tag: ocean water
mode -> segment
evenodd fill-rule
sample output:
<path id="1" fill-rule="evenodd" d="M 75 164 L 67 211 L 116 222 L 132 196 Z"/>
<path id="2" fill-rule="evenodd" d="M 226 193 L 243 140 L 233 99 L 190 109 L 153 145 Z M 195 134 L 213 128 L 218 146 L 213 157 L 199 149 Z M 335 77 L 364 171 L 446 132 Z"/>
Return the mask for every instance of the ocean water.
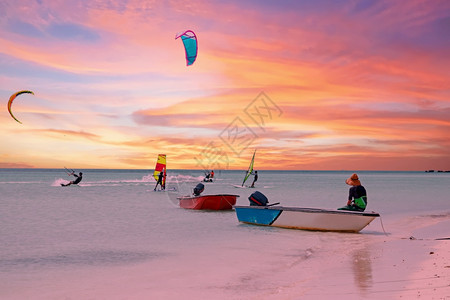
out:
<path id="1" fill-rule="evenodd" d="M 413 230 L 435 222 L 450 220 L 450 173 L 400 172 L 357 172 L 368 193 L 368 206 L 366 210 L 379 212 L 381 216 L 358 234 L 302 231 L 239 224 L 234 211 L 195 211 L 179 208 L 176 197 L 188 194 L 204 176 L 199 170 L 168 170 L 167 192 L 153 192 L 155 182 L 149 170 L 75 170 L 83 172 L 83 181 L 77 186 L 61 187 L 60 184 L 71 179 L 62 169 L 0 169 L 0 299 L 308 299 L 327 298 L 327 287 L 351 299 L 368 298 L 374 290 L 380 291 L 382 274 L 374 271 L 368 258 L 375 254 L 366 246 L 381 241 L 387 236 L 400 239 L 408 238 Z M 328 208 L 334 209 L 345 205 L 349 187 L 343 182 L 354 172 L 342 171 L 259 171 L 259 178 L 255 189 L 244 189 L 232 187 L 241 183 L 244 171 L 216 171 L 216 182 L 205 184 L 204 194 L 225 193 L 239 194 L 237 205 L 248 205 L 248 196 L 256 190 L 265 194 L 271 203 L 278 202 L 285 206 Z M 350 281 L 351 291 L 337 288 L 349 285 Z"/>

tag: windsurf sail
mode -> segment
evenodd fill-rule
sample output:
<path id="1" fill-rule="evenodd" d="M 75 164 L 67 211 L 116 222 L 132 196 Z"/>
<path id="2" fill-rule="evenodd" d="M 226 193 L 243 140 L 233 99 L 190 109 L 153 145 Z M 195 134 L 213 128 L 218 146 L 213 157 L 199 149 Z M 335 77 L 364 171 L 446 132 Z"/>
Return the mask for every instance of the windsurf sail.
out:
<path id="1" fill-rule="evenodd" d="M 156 181 L 158 181 L 158 179 L 160 172 L 163 172 L 163 179 L 162 186 L 165 186 L 166 176 L 166 155 L 164 154 L 159 154 L 157 160 L 154 173 L 153 175 Z"/>
<path id="2" fill-rule="evenodd" d="M 253 170 L 254 161 L 256 150 L 255 150 L 250 164 L 245 177 L 243 181 L 242 186 L 244 186 L 244 184 L 248 178 L 251 174 Z"/>

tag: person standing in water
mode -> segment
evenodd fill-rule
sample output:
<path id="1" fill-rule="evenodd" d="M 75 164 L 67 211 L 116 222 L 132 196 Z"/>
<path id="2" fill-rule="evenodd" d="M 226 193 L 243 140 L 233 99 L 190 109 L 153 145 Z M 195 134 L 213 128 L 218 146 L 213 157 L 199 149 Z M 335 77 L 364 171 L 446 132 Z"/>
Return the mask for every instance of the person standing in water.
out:
<path id="1" fill-rule="evenodd" d="M 158 179 L 154 189 L 155 192 L 158 185 L 158 183 L 161 187 L 161 190 L 165 190 L 165 184 L 163 184 L 163 180 L 164 176 L 163 172 L 161 171 L 158 176 Z"/>
<path id="2" fill-rule="evenodd" d="M 258 179 L 258 172 L 256 171 L 254 171 L 254 179 L 251 186 L 249 187 L 254 188 L 254 185 L 255 183 Z"/>
<path id="3" fill-rule="evenodd" d="M 61 182 L 61 186 L 68 186 L 74 184 L 79 184 L 77 183 L 81 182 L 82 178 L 82 172 L 79 172 L 79 175 L 78 175 L 73 172 L 70 174 L 68 174 L 73 176 L 77 178 L 76 179 L 66 184 L 62 184 Z"/>

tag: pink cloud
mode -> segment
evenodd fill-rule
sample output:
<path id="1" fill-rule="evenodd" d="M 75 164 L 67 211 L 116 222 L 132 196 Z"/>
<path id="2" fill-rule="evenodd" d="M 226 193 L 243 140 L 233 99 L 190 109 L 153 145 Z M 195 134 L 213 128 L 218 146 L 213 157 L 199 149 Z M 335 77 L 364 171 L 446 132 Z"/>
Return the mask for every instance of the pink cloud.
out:
<path id="1" fill-rule="evenodd" d="M 445 36 L 449 4 L 445 1 L 427 3 L 417 0 L 399 3 L 389 1 L 336 3 L 324 1 L 307 4 L 300 1 L 277 3 L 220 2 L 200 1 L 146 2 L 130 1 L 48 2 L 15 1 L 15 5 L 0 3 L 0 45 L 1 80 L 5 79 L 4 98 L 11 94 L 9 90 L 31 85 L 41 95 L 31 104 L 24 101 L 18 109 L 29 123 L 22 127 L 9 123 L 0 132 L 7 139 L 16 131 L 26 140 L 41 139 L 41 144 L 51 141 L 52 145 L 65 136 L 86 152 L 96 146 L 104 150 L 103 157 L 110 164 L 117 159 L 117 165 L 135 167 L 150 158 L 144 148 L 155 148 L 169 153 L 180 167 L 196 167 L 194 157 L 238 116 L 245 117 L 243 110 L 261 91 L 266 92 L 283 111 L 282 117 L 268 121 L 263 131 L 249 121 L 249 126 L 258 131 L 258 138 L 252 146 L 261 149 L 261 167 L 271 167 L 270 159 L 276 157 L 283 161 L 280 166 L 286 168 L 345 168 L 345 164 L 364 168 L 393 167 L 422 168 L 427 164 L 448 164 L 449 95 L 449 43 Z M 174 39 L 176 32 L 191 28 L 199 35 L 199 58 L 193 67 L 185 68 L 182 45 Z M 15 157 L 11 164 L 25 162 L 35 166 L 35 157 Z M 245 167 L 246 159 L 237 156 L 234 167 Z"/>
<path id="2" fill-rule="evenodd" d="M 0 162 L 0 168 L 33 168 L 34 166 L 30 164 L 26 163 L 16 163 L 4 162 Z"/>

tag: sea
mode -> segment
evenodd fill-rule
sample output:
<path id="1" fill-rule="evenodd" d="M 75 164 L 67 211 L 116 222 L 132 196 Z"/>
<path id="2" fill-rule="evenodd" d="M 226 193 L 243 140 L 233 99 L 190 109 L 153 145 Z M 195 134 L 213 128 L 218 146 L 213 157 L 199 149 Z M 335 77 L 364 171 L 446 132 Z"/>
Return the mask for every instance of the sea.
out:
<path id="1" fill-rule="evenodd" d="M 384 274 L 370 265 L 377 253 L 371 253 L 369 245 L 383 242 L 386 238 L 395 239 L 422 238 L 414 235 L 420 228 L 440 221 L 450 221 L 450 173 L 438 172 L 355 171 L 272 171 L 258 170 L 259 178 L 254 188 L 237 188 L 242 182 L 246 171 L 234 170 L 215 170 L 215 182 L 205 184 L 204 194 L 226 193 L 239 195 L 236 205 L 249 205 L 248 197 L 255 191 L 261 191 L 269 200 L 269 204 L 277 202 L 284 206 L 336 209 L 346 204 L 349 186 L 344 181 L 356 172 L 368 194 L 368 205 L 366 211 L 375 211 L 381 215 L 359 233 L 318 232 L 250 225 L 239 223 L 234 210 L 224 211 L 198 211 L 179 208 L 177 197 L 189 194 L 204 177 L 202 170 L 168 170 L 166 191 L 154 191 L 155 181 L 150 170 L 83 169 L 83 179 L 80 184 L 62 188 L 61 184 L 73 179 L 62 169 L 0 169 L 0 299 L 341 299 L 365 299 L 386 296 L 375 292 L 383 291 Z M 446 236 L 436 236 L 432 238 L 449 238 L 450 228 Z"/>

